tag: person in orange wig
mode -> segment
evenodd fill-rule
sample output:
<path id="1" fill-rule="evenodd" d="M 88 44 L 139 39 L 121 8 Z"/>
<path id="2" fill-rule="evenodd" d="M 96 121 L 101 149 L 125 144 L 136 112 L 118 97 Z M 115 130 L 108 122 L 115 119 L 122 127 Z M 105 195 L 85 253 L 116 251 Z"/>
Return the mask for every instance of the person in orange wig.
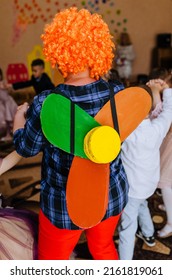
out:
<path id="1" fill-rule="evenodd" d="M 121 212 L 127 202 L 128 184 L 126 176 L 121 160 L 120 154 L 110 165 L 109 200 L 105 215 L 100 223 L 90 228 L 84 229 L 75 225 L 68 214 L 66 202 L 66 185 L 71 164 L 73 159 L 73 155 L 63 151 L 48 142 L 45 138 L 43 134 L 40 122 L 40 114 L 43 102 L 53 92 L 48 90 L 35 97 L 33 102 L 29 108 L 25 104 L 19 108 L 15 117 L 14 124 L 14 143 L 17 153 L 22 156 L 27 157 L 33 156 L 41 152 L 43 153 L 41 179 L 41 195 L 39 221 L 39 234 L 38 249 L 39 259 L 49 260 L 51 259 L 58 260 L 69 259 L 83 231 L 85 231 L 89 249 L 93 259 L 101 260 L 110 259 L 118 259 L 118 254 L 114 244 L 113 237 Z M 58 67 L 64 78 L 64 83 L 57 86 L 55 90 L 63 93 L 90 115 L 94 117 L 98 112 L 110 98 L 110 84 L 101 78 L 105 74 L 111 69 L 114 50 L 115 48 L 108 26 L 99 14 L 92 14 L 86 9 L 77 10 L 79 9 L 72 7 L 56 14 L 53 20 L 50 24 L 46 25 L 44 33 L 41 37 L 43 41 L 43 51 L 46 59 L 50 61 L 53 67 Z M 115 94 L 124 88 L 120 81 L 110 82 Z"/>

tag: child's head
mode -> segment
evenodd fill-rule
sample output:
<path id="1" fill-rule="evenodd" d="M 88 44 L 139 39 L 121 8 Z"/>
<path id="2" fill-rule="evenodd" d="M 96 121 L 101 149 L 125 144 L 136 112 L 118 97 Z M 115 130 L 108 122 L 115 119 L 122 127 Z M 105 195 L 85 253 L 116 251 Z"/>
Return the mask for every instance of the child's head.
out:
<path id="1" fill-rule="evenodd" d="M 172 86 L 172 74 L 171 70 L 165 69 L 167 68 L 160 67 L 159 68 L 155 68 L 150 72 L 149 77 L 150 81 L 152 79 L 161 79 L 165 81 L 171 88 Z"/>
<path id="2" fill-rule="evenodd" d="M 152 79 L 157 79 L 159 78 L 164 80 L 167 76 L 168 74 L 168 70 L 165 68 L 162 67 L 158 68 L 153 68 L 150 73 L 149 76 L 150 81 Z"/>
<path id="3" fill-rule="evenodd" d="M 101 76 L 108 72 L 112 64 L 112 60 L 114 56 L 113 51 L 114 45 L 112 41 L 112 37 L 110 34 L 108 26 L 98 14 L 91 14 L 87 9 L 82 9 L 79 11 L 74 7 L 62 11 L 56 14 L 51 24 L 46 25 L 45 32 L 41 37 L 43 41 L 43 51 L 47 60 L 51 61 L 53 68 L 57 65 L 63 76 L 67 77 L 70 73 L 74 74 L 85 71 L 86 69 L 90 69 L 90 77 L 98 79 Z"/>
<path id="4" fill-rule="evenodd" d="M 35 78 L 40 78 L 44 71 L 44 69 L 45 65 L 43 60 L 41 59 L 37 59 L 33 60 L 31 64 L 32 73 L 34 77 Z"/>

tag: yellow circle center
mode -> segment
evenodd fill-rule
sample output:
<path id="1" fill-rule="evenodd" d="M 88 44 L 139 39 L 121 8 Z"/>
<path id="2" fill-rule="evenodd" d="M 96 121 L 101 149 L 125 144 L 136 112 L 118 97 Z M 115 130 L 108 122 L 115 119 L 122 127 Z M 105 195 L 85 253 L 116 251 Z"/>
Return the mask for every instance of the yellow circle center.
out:
<path id="1" fill-rule="evenodd" d="M 118 134 L 112 127 L 106 126 L 100 126 L 94 128 L 87 133 L 84 139 L 84 151 L 87 157 L 92 161 L 98 163 L 108 163 L 115 159 L 117 156 L 120 150 L 120 146 L 121 144 L 120 139 Z"/>

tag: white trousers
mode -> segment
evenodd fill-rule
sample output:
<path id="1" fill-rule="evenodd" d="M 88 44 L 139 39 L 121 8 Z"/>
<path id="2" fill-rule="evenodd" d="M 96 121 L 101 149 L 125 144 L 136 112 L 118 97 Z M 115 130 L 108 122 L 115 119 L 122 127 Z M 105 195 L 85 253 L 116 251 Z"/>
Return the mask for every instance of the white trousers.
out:
<path id="1" fill-rule="evenodd" d="M 144 236 L 149 237 L 153 235 L 154 233 L 154 227 L 153 223 L 148 206 L 148 204 L 147 200 L 143 199 L 137 199 L 129 197 L 128 203 L 124 209 L 123 213 L 122 213 L 118 228 L 119 236 L 119 248 L 118 246 L 119 254 L 119 259 L 122 260 L 132 260 L 133 258 L 134 249 L 135 245 L 135 236 L 138 226 L 139 225 Z"/>

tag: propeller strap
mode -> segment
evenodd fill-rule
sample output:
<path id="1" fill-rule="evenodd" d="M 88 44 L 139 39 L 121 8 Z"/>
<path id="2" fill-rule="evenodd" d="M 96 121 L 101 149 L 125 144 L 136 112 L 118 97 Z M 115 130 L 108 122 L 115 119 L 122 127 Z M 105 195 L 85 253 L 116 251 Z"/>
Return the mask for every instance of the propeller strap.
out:
<path id="1" fill-rule="evenodd" d="M 114 95 L 114 90 L 112 86 L 110 86 L 110 100 L 111 108 L 112 118 L 113 120 L 114 128 L 118 133 L 120 135 L 119 127 L 118 123 L 118 119 L 117 114 L 116 105 Z"/>
<path id="2" fill-rule="evenodd" d="M 70 150 L 71 154 L 74 154 L 75 150 L 74 151 L 75 145 L 75 105 L 71 100 L 70 111 Z"/>

